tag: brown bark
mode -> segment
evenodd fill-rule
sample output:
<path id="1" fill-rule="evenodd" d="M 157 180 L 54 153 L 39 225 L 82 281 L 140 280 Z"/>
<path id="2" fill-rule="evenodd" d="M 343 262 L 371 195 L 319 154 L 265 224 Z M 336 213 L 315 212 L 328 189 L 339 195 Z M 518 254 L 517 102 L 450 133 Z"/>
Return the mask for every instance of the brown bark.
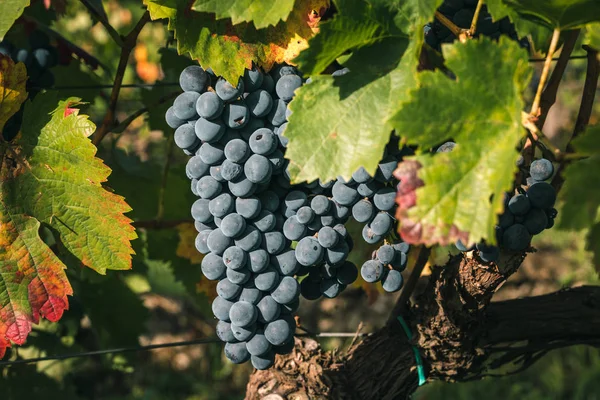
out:
<path id="1" fill-rule="evenodd" d="M 418 347 L 424 363 L 428 380 L 463 381 L 478 379 L 493 369 L 514 361 L 520 361 L 524 367 L 549 349 L 584 343 L 595 345 L 600 344 L 600 287 L 584 287 L 562 291 L 548 295 L 489 304 L 493 294 L 519 266 L 524 258 L 523 254 L 504 256 L 501 266 L 482 263 L 478 260 L 460 255 L 452 259 L 445 267 L 434 269 L 427 286 L 405 317 L 415 335 L 412 342 Z M 392 319 L 389 324 L 350 349 L 347 354 L 323 353 L 316 342 L 296 339 L 296 347 L 293 354 L 278 358 L 274 369 L 256 372 L 250 377 L 246 400 L 263 399 L 273 400 L 290 399 L 353 399 L 370 400 L 407 399 L 417 388 L 418 380 L 413 349 L 399 323 Z"/>

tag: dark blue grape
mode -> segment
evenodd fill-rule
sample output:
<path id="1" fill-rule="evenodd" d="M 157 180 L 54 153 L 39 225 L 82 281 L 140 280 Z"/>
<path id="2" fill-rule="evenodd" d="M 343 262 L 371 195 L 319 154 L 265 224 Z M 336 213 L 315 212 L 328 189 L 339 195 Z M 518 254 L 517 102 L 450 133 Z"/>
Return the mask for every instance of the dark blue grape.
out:
<path id="1" fill-rule="evenodd" d="M 375 178 L 381 182 L 388 182 L 392 181 L 393 177 L 393 173 L 397 166 L 398 162 L 394 157 L 388 156 L 379 162 L 375 177 Z"/>
<path id="2" fill-rule="evenodd" d="M 255 323 L 257 319 L 258 315 L 257 308 L 253 304 L 246 302 L 238 301 L 232 305 L 229 311 L 229 318 L 232 324 L 242 327 L 246 327 L 251 325 Z"/>
<path id="3" fill-rule="evenodd" d="M 281 318 L 269 323 L 265 325 L 264 332 L 266 339 L 272 344 L 276 346 L 284 344 L 292 338 L 294 332 L 294 328 L 288 320 Z"/>
<path id="4" fill-rule="evenodd" d="M 345 285 L 340 283 L 334 278 L 328 278 L 321 281 L 320 285 L 320 289 L 323 296 L 327 298 L 335 298 L 345 289 Z"/>
<path id="5" fill-rule="evenodd" d="M 211 199 L 215 197 L 221 193 L 222 189 L 222 185 L 216 180 L 210 176 L 205 176 L 200 178 L 198 182 L 196 190 L 199 196 L 204 199 Z"/>
<path id="6" fill-rule="evenodd" d="M 236 212 L 242 216 L 247 219 L 251 219 L 256 217 L 260 212 L 262 208 L 261 203 L 259 199 L 255 197 L 243 198 L 238 197 L 235 202 Z"/>
<path id="7" fill-rule="evenodd" d="M 179 79 L 179 83 L 181 88 L 186 92 L 193 92 L 202 93 L 206 87 L 209 82 L 209 78 L 207 73 L 200 66 L 192 65 L 185 68 L 181 73 Z"/>
<path id="8" fill-rule="evenodd" d="M 264 334 L 264 329 L 258 329 L 253 337 L 246 343 L 246 347 L 249 353 L 254 356 L 259 356 L 264 354 L 270 351 L 272 347 L 271 343 L 267 340 Z"/>
<path id="9" fill-rule="evenodd" d="M 549 184 L 545 182 L 539 182 L 530 186 L 527 192 L 527 196 L 530 201 L 532 206 L 542 209 L 546 209 L 551 208 L 554 206 L 556 199 L 556 190 Z"/>
<path id="10" fill-rule="evenodd" d="M 307 195 L 301 191 L 295 190 L 288 193 L 288 194 L 285 198 L 284 203 L 287 207 L 293 210 L 297 210 L 301 207 L 307 204 Z"/>
<path id="11" fill-rule="evenodd" d="M 243 173 L 243 169 L 242 165 L 232 162 L 227 159 L 222 162 L 221 168 L 221 175 L 224 180 L 229 182 L 234 180 L 239 177 Z"/>
<path id="12" fill-rule="evenodd" d="M 174 114 L 174 110 L 172 105 L 167 111 L 165 115 L 165 119 L 167 123 L 168 126 L 174 129 L 176 129 L 180 126 L 186 123 L 188 121 L 179 118 Z"/>
<path id="13" fill-rule="evenodd" d="M 377 254 L 377 259 L 383 264 L 390 264 L 394 260 L 396 253 L 395 249 L 390 245 L 382 245 L 377 251 L 376 256 Z"/>
<path id="14" fill-rule="evenodd" d="M 216 326 L 216 333 L 220 340 L 227 343 L 233 343 L 237 342 L 237 339 L 235 338 L 231 329 L 231 324 L 227 322 L 223 321 L 219 321 Z"/>
<path id="15" fill-rule="evenodd" d="M 370 223 L 370 227 L 373 233 L 377 235 L 383 236 L 389 232 L 393 224 L 393 219 L 387 212 L 383 211 L 378 213 L 375 217 Z"/>
<path id="16" fill-rule="evenodd" d="M 491 246 L 490 248 L 486 249 L 486 251 L 480 251 L 479 253 L 479 257 L 485 262 L 494 262 L 498 261 L 500 254 L 500 250 L 499 248 L 495 246 Z"/>
<path id="17" fill-rule="evenodd" d="M 310 206 L 303 206 L 298 209 L 296 214 L 295 217 L 297 218 L 297 222 L 304 225 L 309 223 L 313 220 L 315 216 L 315 213 Z M 296 239 L 289 239 L 292 240 L 298 240 Z"/>
<path id="18" fill-rule="evenodd" d="M 357 190 L 360 196 L 365 197 L 371 197 L 380 189 L 382 184 L 376 181 L 372 181 L 370 182 L 358 185 Z"/>
<path id="19" fill-rule="evenodd" d="M 338 244 L 332 247 L 327 249 L 325 253 L 327 262 L 335 266 L 339 265 L 345 261 L 348 255 L 350 250 L 347 242 L 342 240 L 338 242 Z"/>
<path id="20" fill-rule="evenodd" d="M 261 202 L 264 209 L 273 213 L 274 213 L 279 209 L 280 201 L 278 195 L 274 191 L 268 190 L 262 193 L 257 196 Z"/>
<path id="21" fill-rule="evenodd" d="M 321 246 L 327 249 L 334 247 L 338 243 L 339 239 L 338 233 L 332 228 L 328 226 L 324 226 L 319 230 L 318 235 L 318 241 Z"/>
<path id="22" fill-rule="evenodd" d="M 353 205 L 352 209 L 352 213 L 353 217 L 357 222 L 364 223 L 369 221 L 373 218 L 375 211 L 373 206 L 371 202 L 367 199 L 362 199 Z"/>
<path id="23" fill-rule="evenodd" d="M 511 198 L 508 204 L 509 211 L 516 215 L 526 215 L 529 210 L 531 209 L 531 205 L 530 200 L 526 195 L 522 194 L 517 194 Z"/>
<path id="24" fill-rule="evenodd" d="M 267 116 L 267 121 L 271 123 L 274 126 L 279 126 L 283 124 L 286 120 L 285 114 L 287 105 L 282 99 L 277 99 L 274 103 L 270 111 Z"/>
<path id="25" fill-rule="evenodd" d="M 252 154 L 248 159 L 244 165 L 244 172 L 248 180 L 254 183 L 263 183 L 268 182 L 271 176 L 272 170 L 272 166 L 268 159 L 264 156 L 257 154 Z"/>
<path id="26" fill-rule="evenodd" d="M 197 199 L 193 204 L 191 210 L 192 217 L 197 221 L 204 223 L 212 222 L 212 215 L 209 210 L 209 200 L 205 199 Z"/>
<path id="27" fill-rule="evenodd" d="M 257 187 L 255 183 L 251 181 L 246 177 L 245 173 L 242 172 L 240 175 L 231 181 L 228 182 L 228 187 L 230 191 L 234 196 L 239 197 L 246 197 L 250 196 L 255 193 Z"/>
<path id="28" fill-rule="evenodd" d="M 369 182 L 372 178 L 368 173 L 364 167 L 361 167 L 351 175 L 354 181 L 360 184 Z"/>
<path id="29" fill-rule="evenodd" d="M 318 240 L 312 237 L 305 237 L 299 241 L 296 247 L 295 251 L 297 260 L 301 265 L 308 266 L 313 265 L 321 261 L 324 255 L 324 251 Z"/>
<path id="30" fill-rule="evenodd" d="M 323 215 L 327 213 L 330 209 L 331 207 L 331 202 L 326 196 L 322 195 L 317 195 L 311 200 L 310 207 L 312 208 L 316 215 Z"/>
<path id="31" fill-rule="evenodd" d="M 256 249 L 260 246 L 262 241 L 262 237 L 260 231 L 251 225 L 247 225 L 245 230 L 239 237 L 235 239 L 235 245 L 239 247 L 243 250 L 248 252 L 252 251 Z"/>
<path id="32" fill-rule="evenodd" d="M 201 269 L 203 274 L 207 279 L 212 280 L 217 280 L 221 279 L 225 276 L 226 272 L 226 267 L 222 259 L 219 255 L 212 253 L 207 253 L 203 258 L 201 264 Z"/>
<path id="33" fill-rule="evenodd" d="M 355 189 L 351 187 L 346 185 L 339 180 L 335 182 L 335 183 L 332 189 L 332 194 L 335 201 L 342 205 L 349 206 L 354 204 L 358 199 L 358 193 Z"/>
<path id="34" fill-rule="evenodd" d="M 244 127 L 248 122 L 250 118 L 250 114 L 248 109 L 246 105 L 243 101 L 238 100 L 226 105 L 223 114 L 223 119 L 225 123 L 229 128 L 234 129 L 240 129 Z"/>
<path id="35" fill-rule="evenodd" d="M 227 193 L 223 193 L 209 201 L 208 208 L 211 214 L 215 217 L 222 218 L 226 215 L 233 211 L 234 206 L 233 197 Z"/>
<path id="36" fill-rule="evenodd" d="M 189 124 L 185 124 L 180 126 L 175 130 L 174 139 L 176 145 L 180 148 L 184 149 L 191 148 L 197 145 L 199 141 L 194 132 L 194 127 Z"/>
<path id="37" fill-rule="evenodd" d="M 207 241 L 208 237 L 212 231 L 213 230 L 206 230 L 199 232 L 199 233 L 196 237 L 195 242 L 195 246 L 198 251 L 202 254 L 207 254 L 211 251 L 208 248 L 206 241 Z"/>
<path id="38" fill-rule="evenodd" d="M 362 233 L 362 237 L 364 241 L 368 244 L 374 244 L 381 241 L 383 238 L 383 236 L 375 234 L 372 230 L 368 224 L 363 227 Z"/>
<path id="39" fill-rule="evenodd" d="M 275 353 L 271 350 L 259 356 L 252 355 L 250 359 L 253 366 L 255 368 L 258 370 L 265 370 L 273 366 L 275 358 Z"/>
<path id="40" fill-rule="evenodd" d="M 338 282 L 344 285 L 349 285 L 353 283 L 357 279 L 358 275 L 358 271 L 357 267 L 352 262 L 346 261 L 337 269 L 336 278 Z"/>
<path id="41" fill-rule="evenodd" d="M 276 92 L 279 97 L 284 101 L 289 101 L 293 98 L 295 90 L 302 86 L 302 79 L 297 75 L 290 74 L 282 77 L 276 82 Z"/>
<path id="42" fill-rule="evenodd" d="M 222 256 L 224 264 L 228 268 L 235 270 L 239 270 L 245 267 L 248 259 L 248 256 L 246 252 L 240 248 L 236 246 L 231 246 L 224 251 Z"/>
<path id="43" fill-rule="evenodd" d="M 391 293 L 399 291 L 403 285 L 403 278 L 401 272 L 394 270 L 390 270 L 382 279 L 382 286 L 385 291 Z"/>
<path id="44" fill-rule="evenodd" d="M 281 253 L 284 249 L 286 247 L 287 243 L 286 239 L 282 233 L 277 231 L 273 232 L 267 232 L 263 234 L 262 247 L 270 254 L 277 254 Z"/>
<path id="45" fill-rule="evenodd" d="M 223 255 L 223 253 L 231 244 L 232 240 L 228 237 L 223 234 L 220 228 L 216 228 L 218 229 L 213 230 L 208 237 L 207 241 L 207 245 L 210 251 L 215 254 L 219 255 Z"/>
<path id="46" fill-rule="evenodd" d="M 379 210 L 384 211 L 388 211 L 392 209 L 395 205 L 396 192 L 394 188 L 385 187 L 378 190 L 375 194 L 373 198 L 373 203 Z"/>
<path id="47" fill-rule="evenodd" d="M 239 79 L 237 87 L 233 87 L 230 83 L 220 77 L 216 83 L 215 88 L 216 94 L 225 102 L 229 102 L 234 100 L 243 94 L 244 90 L 244 85 L 243 80 Z"/>
<path id="48" fill-rule="evenodd" d="M 305 299 L 310 300 L 316 300 L 321 297 L 322 293 L 320 287 L 320 282 L 315 282 L 308 279 L 304 279 L 300 284 L 301 294 Z"/>
<path id="49" fill-rule="evenodd" d="M 249 267 L 251 271 L 255 273 L 259 273 L 265 270 L 269 264 L 269 254 L 263 249 L 257 249 L 249 252 Z"/>
<path id="50" fill-rule="evenodd" d="M 383 264 L 377 260 L 367 260 L 361 268 L 361 275 L 364 280 L 369 283 L 373 283 L 381 280 L 384 275 L 385 268 Z"/>
<path id="51" fill-rule="evenodd" d="M 242 327 L 232 323 L 231 325 L 231 329 L 234 337 L 239 341 L 244 342 L 250 339 L 254 336 L 257 327 L 255 323 L 247 327 Z"/>
<path id="52" fill-rule="evenodd" d="M 530 245 L 531 237 L 527 229 L 524 225 L 520 224 L 515 224 L 510 227 L 506 229 L 503 235 L 502 242 L 504 247 L 509 250 L 514 251 L 520 251 L 524 250 Z"/>
<path id="53" fill-rule="evenodd" d="M 546 214 L 543 210 L 536 208 L 532 208 L 528 213 L 523 224 L 531 235 L 535 235 L 541 233 L 545 229 L 548 224 L 548 218 Z"/>
<path id="54" fill-rule="evenodd" d="M 246 104 L 247 104 L 251 114 L 256 117 L 259 118 L 266 116 L 271 110 L 274 102 L 272 97 L 267 91 L 263 90 L 259 90 L 251 93 L 246 99 Z"/>
<path id="55" fill-rule="evenodd" d="M 258 321 L 262 323 L 266 323 L 271 322 L 275 320 L 279 317 L 281 309 L 279 303 L 274 300 L 272 296 L 266 295 L 257 303 L 258 315 Z"/>
<path id="56" fill-rule="evenodd" d="M 217 296 L 213 301 L 211 306 L 213 314 L 218 320 L 226 322 L 230 322 L 229 312 L 232 307 L 234 303 L 225 299 L 221 297 Z"/>
<path id="57" fill-rule="evenodd" d="M 237 163 L 242 163 L 248 158 L 251 153 L 249 147 L 247 143 L 241 139 L 234 139 L 227 143 L 224 148 L 224 154 L 226 158 L 232 162 Z"/>
<path id="58" fill-rule="evenodd" d="M 255 281 L 254 282 L 257 288 L 263 291 L 269 291 L 275 288 L 279 282 L 280 276 L 276 269 L 273 266 L 269 265 L 264 271 L 254 276 Z"/>
<path id="59" fill-rule="evenodd" d="M 296 300 L 300 293 L 300 288 L 298 283 L 296 279 L 292 277 L 288 276 L 284 276 L 279 282 L 275 288 L 271 293 L 272 298 L 279 304 L 288 304 Z"/>
<path id="60" fill-rule="evenodd" d="M 186 165 L 186 175 L 191 179 L 193 178 L 198 179 L 207 174 L 210 166 L 204 163 L 199 156 L 192 156 L 188 161 Z"/>
<path id="61" fill-rule="evenodd" d="M 173 111 L 176 117 L 182 120 L 189 120 L 193 118 L 197 117 L 196 108 L 195 106 L 197 101 L 200 96 L 198 92 L 191 91 L 189 92 L 185 92 L 181 94 L 174 100 L 173 107 Z"/>
<path id="62" fill-rule="evenodd" d="M 246 342 L 239 342 L 237 343 L 226 343 L 224 348 L 224 352 L 227 358 L 232 362 L 236 364 L 241 364 L 247 362 L 251 357 L 246 347 Z"/>
<path id="63" fill-rule="evenodd" d="M 242 286 L 241 286 L 230 281 L 230 280 L 226 278 L 219 281 L 216 287 L 217 295 L 227 300 L 233 300 L 240 294 L 242 290 Z"/>
<path id="64" fill-rule="evenodd" d="M 213 143 L 208 143 L 206 142 L 201 145 L 198 151 L 198 155 L 205 164 L 211 165 L 215 165 L 220 163 L 225 158 L 224 153 L 223 146 L 219 144 Z"/>
<path id="65" fill-rule="evenodd" d="M 216 93 L 212 92 L 204 92 L 198 99 L 196 103 L 196 111 L 199 116 L 203 118 L 208 120 L 212 120 L 217 118 L 221 115 L 224 108 L 224 104 L 222 100 L 218 97 Z"/>
<path id="66" fill-rule="evenodd" d="M 243 301 L 255 305 L 257 305 L 263 297 L 263 293 L 260 289 L 256 288 L 253 280 L 248 280 L 243 286 L 243 288 L 239 296 L 239 301 Z"/>
<path id="67" fill-rule="evenodd" d="M 224 124 L 219 120 L 213 120 L 213 121 L 203 118 L 199 118 L 196 122 L 194 126 L 195 132 L 196 137 L 204 142 L 214 143 L 220 140 L 226 132 L 226 128 Z"/>
<path id="68" fill-rule="evenodd" d="M 297 241 L 304 237 L 307 231 L 306 225 L 300 223 L 296 215 L 293 215 L 285 221 L 283 228 L 283 233 L 288 240 Z"/>
<path id="69" fill-rule="evenodd" d="M 260 88 L 263 82 L 264 75 L 258 68 L 254 67 L 251 69 L 247 69 L 245 70 L 243 79 L 244 83 L 245 91 L 252 92 Z"/>

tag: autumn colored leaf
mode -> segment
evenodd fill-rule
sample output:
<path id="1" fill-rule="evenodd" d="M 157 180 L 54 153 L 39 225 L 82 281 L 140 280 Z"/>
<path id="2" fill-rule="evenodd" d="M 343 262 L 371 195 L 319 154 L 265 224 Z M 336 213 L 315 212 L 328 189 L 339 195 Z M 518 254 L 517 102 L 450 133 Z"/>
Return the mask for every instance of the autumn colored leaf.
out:
<path id="1" fill-rule="evenodd" d="M 195 240 L 198 233 L 195 228 L 193 223 L 184 223 L 177 225 L 176 229 L 177 229 L 179 237 L 179 242 L 177 246 L 176 253 L 177 256 L 184 258 L 188 260 L 193 264 L 200 264 L 203 258 L 203 254 L 199 253 L 195 246 Z"/>
<path id="2" fill-rule="evenodd" d="M 136 237 L 131 221 L 122 214 L 130 210 L 123 198 L 105 190 L 101 185 L 110 173 L 110 169 L 94 156 L 96 149 L 87 137 L 95 130 L 94 124 L 78 112 L 79 99 L 75 98 L 59 101 L 56 94 L 38 94 L 35 101 L 26 103 L 21 133 L 10 143 L 0 142 L 1 169 L 0 174 L 0 305 L 0 354 L 12 343 L 23 344 L 33 324 L 43 317 L 51 321 L 57 321 L 68 307 L 67 296 L 73 293 L 64 271 L 66 266 L 41 239 L 38 232 L 42 223 L 54 231 L 59 241 L 59 246 L 85 266 L 103 274 L 109 269 L 130 269 L 133 252 L 130 241 Z M 12 107 L 8 101 L 2 108 L 1 115 L 5 115 L 4 107 Z"/>
<path id="3" fill-rule="evenodd" d="M 199 61 L 200 65 L 205 68 L 210 67 L 217 74 L 232 82 L 237 82 L 238 77 L 243 76 L 245 68 L 251 68 L 253 62 L 268 72 L 275 63 L 287 62 L 298 55 L 300 51 L 307 47 L 307 40 L 312 36 L 319 17 L 314 15 L 313 10 L 324 12 L 328 4 L 328 0 L 298 0 L 286 21 L 280 21 L 277 25 L 257 30 L 252 23 L 245 22 L 233 25 L 230 19 L 216 19 L 215 14 L 193 11 L 188 0 L 144 0 L 153 20 L 167 18 L 169 21 L 168 28 L 174 31 L 179 54 L 189 53 L 192 58 Z"/>
<path id="4" fill-rule="evenodd" d="M 0 54 L 0 132 L 2 132 L 3 128 L 6 123 L 20 108 L 27 97 L 26 87 L 27 75 L 25 65 L 22 63 L 15 64 L 10 57 Z"/>

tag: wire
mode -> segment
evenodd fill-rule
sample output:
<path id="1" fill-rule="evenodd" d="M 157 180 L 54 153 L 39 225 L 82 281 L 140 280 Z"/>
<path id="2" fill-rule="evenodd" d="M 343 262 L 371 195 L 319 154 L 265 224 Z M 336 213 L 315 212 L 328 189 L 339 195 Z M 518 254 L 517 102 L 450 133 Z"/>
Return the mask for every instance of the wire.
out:
<path id="1" fill-rule="evenodd" d="M 173 342 L 140 346 L 136 346 L 116 348 L 93 351 L 66 354 L 33 358 L 22 359 L 11 361 L 0 361 L 0 367 L 37 363 L 45 361 L 64 360 L 75 358 L 89 357 L 108 354 L 148 351 L 163 348 L 179 347 L 203 344 L 222 343 L 220 339 L 215 337 L 185 341 Z M 313 335 L 305 334 L 299 334 L 295 336 L 304 337 L 313 336 L 325 338 L 346 338 L 358 336 L 365 336 L 370 334 L 365 333 L 347 332 L 324 332 Z"/>
<path id="2" fill-rule="evenodd" d="M 64 90 L 73 90 L 96 89 L 112 89 L 114 85 L 107 84 L 103 85 L 80 85 L 58 86 L 53 87 L 49 88 L 41 88 L 33 87 L 32 89 L 57 91 Z M 157 82 L 152 84 L 137 83 L 133 84 L 125 84 L 121 85 L 121 88 L 143 88 L 162 87 L 166 87 L 179 86 L 179 82 Z M 569 58 L 571 60 L 582 59 L 586 59 L 588 55 L 576 55 Z M 528 62 L 543 62 L 546 60 L 542 58 L 530 58 Z M 557 61 L 559 58 L 553 58 L 552 61 Z"/>

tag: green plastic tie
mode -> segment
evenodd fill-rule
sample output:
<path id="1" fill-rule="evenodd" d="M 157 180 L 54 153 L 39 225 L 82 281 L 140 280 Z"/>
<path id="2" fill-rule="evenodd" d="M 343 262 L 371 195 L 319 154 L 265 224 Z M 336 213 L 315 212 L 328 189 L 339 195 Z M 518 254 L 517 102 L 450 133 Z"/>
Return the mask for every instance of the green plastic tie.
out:
<path id="1" fill-rule="evenodd" d="M 419 352 L 416 346 L 411 345 L 415 358 L 417 366 L 417 370 L 419 379 L 419 386 L 425 385 L 426 381 L 423 363 Z M 412 340 L 412 334 L 409 328 L 407 323 L 405 321 L 402 316 L 398 316 L 398 320 L 400 323 L 405 333 L 409 340 Z"/>

